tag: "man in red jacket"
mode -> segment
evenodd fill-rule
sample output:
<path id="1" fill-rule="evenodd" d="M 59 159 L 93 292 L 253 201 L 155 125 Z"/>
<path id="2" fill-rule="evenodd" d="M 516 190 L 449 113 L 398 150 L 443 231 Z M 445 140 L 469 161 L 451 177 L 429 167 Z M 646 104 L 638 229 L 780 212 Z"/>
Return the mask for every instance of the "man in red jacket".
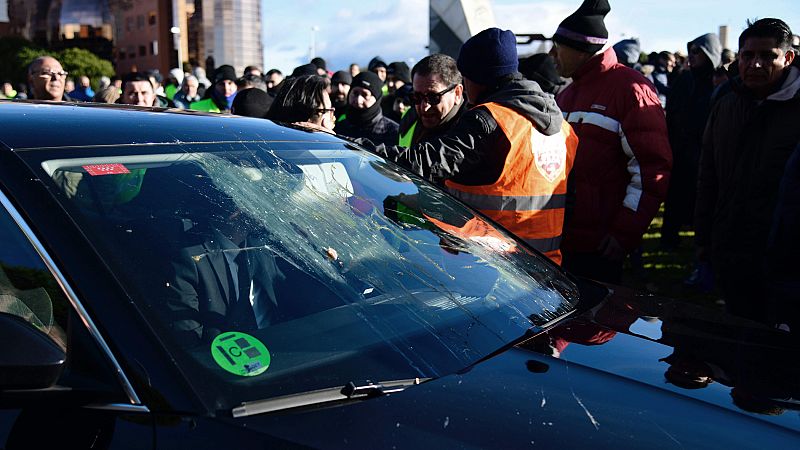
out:
<path id="1" fill-rule="evenodd" d="M 666 196 L 672 160 L 663 110 L 652 84 L 638 72 L 619 63 L 612 48 L 601 51 L 609 36 L 603 21 L 610 8 L 607 0 L 585 0 L 578 10 L 561 23 L 553 38 L 554 46 L 552 51 L 560 76 L 574 80 L 557 98 L 557 103 L 579 137 L 579 145 L 572 175 L 575 188 L 575 207 L 566 219 L 562 244 L 563 266 L 575 274 L 613 283 L 621 282 L 622 264 L 625 256 L 640 245 L 642 237 Z"/>

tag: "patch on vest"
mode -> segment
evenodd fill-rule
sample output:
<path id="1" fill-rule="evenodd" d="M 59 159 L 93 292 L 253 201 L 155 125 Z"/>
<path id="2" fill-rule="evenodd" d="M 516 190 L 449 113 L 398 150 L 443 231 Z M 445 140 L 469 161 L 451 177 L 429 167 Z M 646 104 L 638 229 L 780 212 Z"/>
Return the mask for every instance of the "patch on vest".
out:
<path id="1" fill-rule="evenodd" d="M 538 171 L 547 180 L 552 183 L 559 179 L 565 171 L 567 150 L 566 146 L 566 142 L 562 133 L 558 133 L 551 136 L 546 136 L 533 129 L 531 139 L 531 146 L 535 164 Z"/>

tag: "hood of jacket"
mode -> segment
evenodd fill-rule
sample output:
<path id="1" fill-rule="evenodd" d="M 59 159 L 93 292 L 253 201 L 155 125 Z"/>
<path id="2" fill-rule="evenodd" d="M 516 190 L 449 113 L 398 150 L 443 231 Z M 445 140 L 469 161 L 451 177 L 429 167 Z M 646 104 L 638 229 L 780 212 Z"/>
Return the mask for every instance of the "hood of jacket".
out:
<path id="1" fill-rule="evenodd" d="M 800 69 L 793 66 L 788 68 L 789 72 L 780 89 L 776 92 L 767 97 L 767 100 L 780 101 L 786 101 L 800 96 Z"/>
<path id="2" fill-rule="evenodd" d="M 634 38 L 632 39 L 625 39 L 613 45 L 613 48 L 619 62 L 629 67 L 632 67 L 638 64 L 641 53 L 639 40 Z"/>
<path id="3" fill-rule="evenodd" d="M 691 49 L 692 45 L 695 45 L 701 49 L 708 57 L 712 64 L 713 68 L 719 67 L 721 63 L 722 46 L 717 35 L 713 33 L 708 33 L 697 38 L 687 43 L 687 50 Z"/>
<path id="4" fill-rule="evenodd" d="M 553 95 L 543 92 L 536 82 L 525 79 L 515 79 L 484 98 L 481 103 L 494 102 L 513 109 L 523 115 L 531 121 L 541 133 L 549 136 L 560 132 L 563 119 L 562 113 L 555 100 Z"/>
<path id="5" fill-rule="evenodd" d="M 774 101 L 788 101 L 796 98 L 800 98 L 800 69 L 790 65 L 788 72 L 779 89 L 775 92 L 769 95 L 765 100 Z M 752 97 L 752 93 L 744 84 L 741 78 L 738 76 L 729 80 L 731 91 L 743 96 Z"/>

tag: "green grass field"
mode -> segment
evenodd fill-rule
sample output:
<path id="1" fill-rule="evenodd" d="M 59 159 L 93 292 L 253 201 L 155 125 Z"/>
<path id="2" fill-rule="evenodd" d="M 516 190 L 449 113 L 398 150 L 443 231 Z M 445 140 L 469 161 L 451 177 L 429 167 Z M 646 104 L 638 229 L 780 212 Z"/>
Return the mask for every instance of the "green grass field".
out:
<path id="1" fill-rule="evenodd" d="M 676 250 L 667 252 L 659 248 L 661 233 L 662 215 L 663 209 L 654 220 L 643 238 L 642 268 L 634 268 L 629 257 L 624 266 L 623 285 L 661 296 L 686 300 L 712 307 L 722 308 L 721 296 L 717 290 L 708 293 L 704 293 L 693 287 L 687 286 L 683 283 L 689 276 L 693 268 L 694 252 L 694 231 L 681 231 L 680 236 L 680 245 Z"/>

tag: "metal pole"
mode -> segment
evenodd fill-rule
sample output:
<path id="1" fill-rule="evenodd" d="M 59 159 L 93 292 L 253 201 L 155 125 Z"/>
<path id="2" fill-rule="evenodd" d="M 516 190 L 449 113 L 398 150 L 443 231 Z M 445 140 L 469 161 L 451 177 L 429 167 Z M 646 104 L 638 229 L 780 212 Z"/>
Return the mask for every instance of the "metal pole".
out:
<path id="1" fill-rule="evenodd" d="M 178 59 L 178 67 L 183 73 L 183 65 L 182 48 L 180 36 L 180 27 L 174 26 L 169 30 L 173 35 L 173 43 L 177 45 Z"/>

